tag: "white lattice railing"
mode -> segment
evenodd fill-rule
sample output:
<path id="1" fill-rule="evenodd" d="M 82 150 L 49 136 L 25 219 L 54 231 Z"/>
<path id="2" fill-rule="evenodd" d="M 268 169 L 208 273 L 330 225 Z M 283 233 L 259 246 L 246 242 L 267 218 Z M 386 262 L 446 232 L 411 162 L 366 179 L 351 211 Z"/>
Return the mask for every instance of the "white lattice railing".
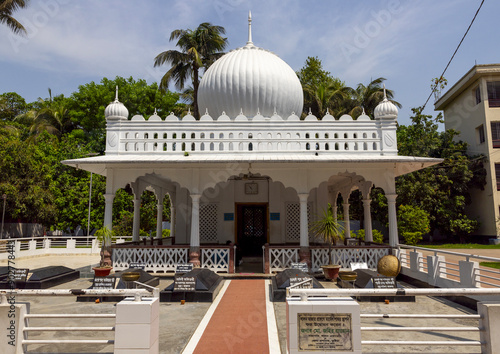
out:
<path id="1" fill-rule="evenodd" d="M 144 271 L 159 272 L 168 272 L 175 271 L 176 264 L 183 264 L 188 262 L 189 247 L 164 247 L 160 248 L 144 247 L 136 247 L 130 248 L 120 248 L 122 247 L 113 248 L 113 268 L 118 271 L 128 269 L 131 262 L 138 263 L 146 265 Z"/>
<path id="2" fill-rule="evenodd" d="M 269 258 L 270 272 L 277 272 L 287 268 L 291 267 L 291 263 L 299 261 L 299 247 L 295 247 L 293 248 L 289 247 L 283 248 L 277 248 L 269 247 L 268 250 L 269 254 Z"/>
<path id="3" fill-rule="evenodd" d="M 230 252 L 230 248 L 201 248 L 201 265 L 203 268 L 207 268 L 215 272 L 229 272 Z"/>
<path id="4" fill-rule="evenodd" d="M 189 262 L 189 246 L 145 247 L 134 246 L 130 247 L 113 247 L 113 268 L 118 271 L 128 269 L 131 263 L 139 263 L 145 266 L 145 271 L 156 272 L 174 272 L 177 264 L 184 264 Z M 214 247 L 205 247 L 201 246 L 201 267 L 209 269 L 216 272 L 230 272 L 230 248 Z"/>
<path id="5" fill-rule="evenodd" d="M 328 262 L 328 255 L 329 251 L 328 248 L 311 248 L 311 271 L 316 272 L 320 270 L 322 265 L 329 264 L 338 264 L 343 268 L 349 268 L 351 262 L 367 262 L 368 268 L 375 269 L 380 258 L 390 254 L 390 248 L 378 247 L 368 247 L 364 248 L 356 247 L 345 247 L 341 248 L 332 248 L 332 258 L 330 262 Z"/>

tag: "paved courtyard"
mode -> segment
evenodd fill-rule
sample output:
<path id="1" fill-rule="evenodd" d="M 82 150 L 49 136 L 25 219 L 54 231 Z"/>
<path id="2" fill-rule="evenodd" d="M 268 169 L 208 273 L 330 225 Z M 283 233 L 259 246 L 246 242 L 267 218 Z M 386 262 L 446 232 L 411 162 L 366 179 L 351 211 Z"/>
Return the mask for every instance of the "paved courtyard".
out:
<path id="1" fill-rule="evenodd" d="M 210 307 L 211 303 L 187 303 L 183 305 L 178 303 L 160 303 L 160 353 L 181 353 Z M 400 313 L 450 314 L 473 313 L 473 311 L 442 299 L 427 297 L 418 297 L 416 303 L 402 303 L 364 302 L 360 303 L 362 313 L 385 313 L 389 314 Z M 76 302 L 74 297 L 26 297 L 18 296 L 17 301 L 29 301 L 32 313 L 115 313 L 115 303 Z M 363 332 L 363 340 L 457 340 L 464 339 L 479 340 L 479 334 L 464 332 L 380 332 Z M 49 256 L 16 260 L 16 266 L 34 269 L 48 265 L 64 265 L 74 269 L 98 262 L 99 256 Z M 391 327 L 408 326 L 477 326 L 477 320 L 455 320 L 443 319 L 435 320 L 421 319 L 417 320 L 387 319 L 362 320 L 362 326 L 387 326 Z M 30 345 L 30 352 L 66 352 L 97 353 L 112 352 L 112 346 L 42 345 Z M 281 352 L 286 354 L 286 305 L 282 303 L 273 303 Z M 414 352 L 425 353 L 480 353 L 480 348 L 472 347 L 413 347 Z M 409 347 L 365 346 L 362 352 L 371 353 L 410 353 Z M 82 278 L 56 287 L 68 289 L 88 288 L 91 284 L 91 278 Z M 69 320 L 43 320 L 43 326 L 70 326 L 75 321 Z M 113 320 L 87 319 L 84 325 L 93 326 L 104 326 L 113 324 Z M 84 332 L 89 339 L 113 338 L 113 332 L 102 333 L 94 332 Z M 56 332 L 51 334 L 30 333 L 30 338 L 62 338 L 63 332 Z M 160 278 L 160 289 L 166 288 L 173 280 L 168 278 Z M 323 282 L 324 287 L 336 287 L 332 282 Z M 40 320 L 33 320 L 32 325 L 41 325 Z"/>

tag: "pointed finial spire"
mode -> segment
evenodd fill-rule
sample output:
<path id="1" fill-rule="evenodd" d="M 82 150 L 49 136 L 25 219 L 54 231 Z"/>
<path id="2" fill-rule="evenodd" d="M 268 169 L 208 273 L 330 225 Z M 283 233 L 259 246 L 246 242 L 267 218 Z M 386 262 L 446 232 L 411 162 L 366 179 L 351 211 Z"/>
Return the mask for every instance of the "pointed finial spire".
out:
<path id="1" fill-rule="evenodd" d="M 157 109 L 155 107 L 154 114 L 155 115 L 157 115 Z"/>
<path id="2" fill-rule="evenodd" d="M 191 115 L 190 107 L 188 107 L 188 114 Z"/>
<path id="3" fill-rule="evenodd" d="M 118 102 L 118 84 L 116 87 L 115 102 Z"/>
<path id="4" fill-rule="evenodd" d="M 248 20 L 248 39 L 247 44 L 253 44 L 252 40 L 251 23 L 252 22 L 251 11 L 249 11 Z"/>
<path id="5" fill-rule="evenodd" d="M 364 107 L 362 107 L 362 115 L 366 115 Z"/>
<path id="6" fill-rule="evenodd" d="M 384 100 L 387 100 L 386 89 L 385 84 L 383 84 L 384 96 Z"/>

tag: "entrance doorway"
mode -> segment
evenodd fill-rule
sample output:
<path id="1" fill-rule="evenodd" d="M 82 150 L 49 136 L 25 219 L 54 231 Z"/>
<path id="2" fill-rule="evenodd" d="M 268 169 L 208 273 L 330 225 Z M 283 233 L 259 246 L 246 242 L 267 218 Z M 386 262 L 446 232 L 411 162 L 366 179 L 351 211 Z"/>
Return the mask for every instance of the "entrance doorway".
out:
<path id="1" fill-rule="evenodd" d="M 242 257 L 262 257 L 262 246 L 268 242 L 267 222 L 268 216 L 268 206 L 266 202 L 261 204 L 237 204 L 237 243 Z"/>

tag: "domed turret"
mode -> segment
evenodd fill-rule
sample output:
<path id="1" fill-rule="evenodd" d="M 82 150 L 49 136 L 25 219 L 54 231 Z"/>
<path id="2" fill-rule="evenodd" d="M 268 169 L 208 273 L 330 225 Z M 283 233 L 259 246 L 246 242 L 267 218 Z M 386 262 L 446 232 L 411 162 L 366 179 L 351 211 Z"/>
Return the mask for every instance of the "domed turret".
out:
<path id="1" fill-rule="evenodd" d="M 245 46 L 229 52 L 217 60 L 206 72 L 201 80 L 198 92 L 198 105 L 201 111 L 207 110 L 220 115 L 223 110 L 230 118 L 235 118 L 242 111 L 247 117 L 251 117 L 258 112 L 266 117 L 272 117 L 275 111 L 282 117 L 287 117 L 293 112 L 302 112 L 303 102 L 303 91 L 299 80 L 292 68 L 276 55 L 266 50 L 257 47 L 253 44 L 251 36 L 251 15 L 249 15 L 249 38 Z"/>
<path id="2" fill-rule="evenodd" d="M 119 102 L 118 97 L 118 85 L 116 88 L 116 93 L 115 100 L 107 106 L 104 113 L 105 115 L 105 119 L 116 119 L 127 120 L 129 114 L 128 110 L 123 103 Z"/>
<path id="3" fill-rule="evenodd" d="M 378 104 L 374 110 L 374 113 L 375 119 L 396 119 L 398 115 L 398 110 L 396 106 L 391 102 L 387 99 L 385 85 L 384 86 L 384 98 L 382 102 Z"/>

